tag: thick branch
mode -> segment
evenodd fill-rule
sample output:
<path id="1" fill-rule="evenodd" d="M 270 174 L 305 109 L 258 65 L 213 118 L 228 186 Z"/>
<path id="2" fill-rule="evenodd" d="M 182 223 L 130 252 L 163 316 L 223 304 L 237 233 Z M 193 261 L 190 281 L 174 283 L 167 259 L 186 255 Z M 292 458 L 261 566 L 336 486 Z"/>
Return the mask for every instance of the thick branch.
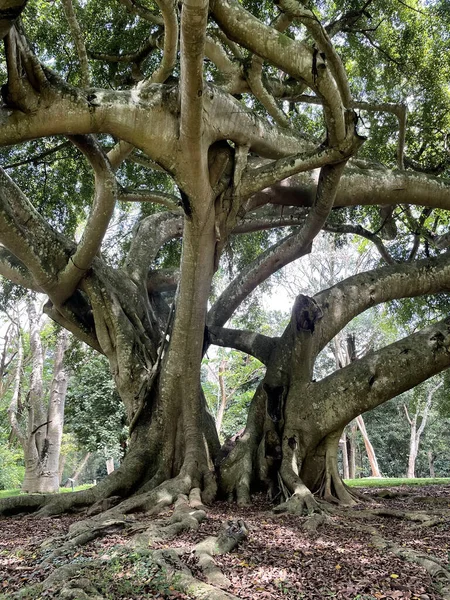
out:
<path id="1" fill-rule="evenodd" d="M 27 0 L 0 0 L 0 39 L 4 39 L 7 34 L 18 18 L 27 4 Z"/>
<path id="2" fill-rule="evenodd" d="M 141 89 L 147 89 L 150 84 L 157 83 L 163 83 L 169 76 L 172 72 L 177 60 L 178 40 L 178 22 L 176 4 L 171 0 L 155 0 L 162 13 L 164 21 L 164 40 L 163 55 L 161 63 L 158 68 L 149 79 L 140 84 Z"/>
<path id="3" fill-rule="evenodd" d="M 173 195 L 155 190 L 145 190 L 140 189 L 136 190 L 121 190 L 118 199 L 123 202 L 152 202 L 164 206 L 173 212 L 182 212 L 180 207 L 181 203 L 181 199 Z"/>
<path id="4" fill-rule="evenodd" d="M 180 66 L 181 72 L 180 101 L 181 101 L 180 132 L 181 143 L 186 145 L 187 154 L 193 153 L 189 159 L 191 164 L 200 166 L 202 162 L 202 148 L 201 139 L 203 131 L 203 121 L 202 117 L 203 103 L 203 64 L 208 13 L 208 0 L 184 0 L 182 5 L 180 46 L 181 56 Z"/>
<path id="5" fill-rule="evenodd" d="M 376 352 L 368 354 L 364 357 L 337 371 L 314 385 L 314 394 L 321 405 L 320 414 L 332 414 L 334 429 L 344 426 L 357 416 L 412 388 L 425 380 L 450 366 L 450 324 L 448 318 L 407 337 Z M 327 429 L 330 425 L 325 418 L 322 428 Z M 392 378 L 392 365 L 395 365 L 396 376 Z M 346 402 L 342 402 L 344 391 Z"/>
<path id="6" fill-rule="evenodd" d="M 252 355 L 263 363 L 267 365 L 273 350 L 277 344 L 278 338 L 274 338 L 260 334 L 251 331 L 230 329 L 218 327 L 212 327 L 208 328 L 208 341 L 215 345 L 225 347 L 234 348 L 248 354 Z"/>
<path id="7" fill-rule="evenodd" d="M 323 310 L 323 317 L 318 326 L 318 335 L 316 339 L 317 348 L 321 349 L 353 318 L 370 307 L 393 299 L 411 297 L 441 292 L 450 290 L 450 253 L 445 253 L 439 257 L 418 261 L 413 263 L 388 266 L 355 275 L 314 296 L 315 300 Z"/>
<path id="8" fill-rule="evenodd" d="M 128 254 L 125 267 L 132 279 L 138 282 L 145 281 L 150 265 L 162 245 L 173 238 L 181 237 L 183 230 L 183 219 L 181 215 L 170 212 L 162 212 L 147 217 L 141 221 L 135 234 Z"/>
<path id="9" fill-rule="evenodd" d="M 323 98 L 328 131 L 331 144 L 338 143 L 345 139 L 346 130 L 343 116 L 343 107 L 339 91 L 333 78 L 318 51 L 312 49 L 302 42 L 298 42 L 278 32 L 273 28 L 264 24 L 248 12 L 235 0 L 217 0 L 210 3 L 215 18 L 227 36 L 252 52 L 260 56 L 293 77 L 304 81 Z"/>

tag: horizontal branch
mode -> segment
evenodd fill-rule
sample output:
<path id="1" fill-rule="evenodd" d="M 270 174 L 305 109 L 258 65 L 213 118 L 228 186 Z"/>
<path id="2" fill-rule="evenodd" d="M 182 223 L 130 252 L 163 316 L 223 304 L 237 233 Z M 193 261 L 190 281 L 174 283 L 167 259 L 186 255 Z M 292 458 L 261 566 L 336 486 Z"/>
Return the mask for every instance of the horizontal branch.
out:
<path id="1" fill-rule="evenodd" d="M 250 331 L 230 329 L 219 327 L 208 327 L 208 341 L 212 344 L 223 347 L 232 348 L 253 356 L 267 366 L 270 359 L 272 352 L 277 344 L 278 338 L 274 338 Z"/>
<path id="2" fill-rule="evenodd" d="M 315 411 L 319 410 L 322 415 L 332 415 L 334 431 L 344 426 L 357 416 L 412 388 L 450 366 L 450 324 L 448 318 L 379 350 L 368 354 L 313 385 L 312 393 L 319 403 L 319 407 L 315 406 Z M 321 427 L 326 431 L 330 426 L 330 419 L 325 418 Z M 395 377 L 391 376 L 395 364 Z"/>
<path id="3" fill-rule="evenodd" d="M 120 191 L 118 199 L 123 202 L 150 202 L 164 206 L 173 212 L 178 212 L 182 213 L 181 207 L 181 199 L 174 195 L 154 190 L 142 190 L 144 189 L 132 190 L 125 189 Z"/>

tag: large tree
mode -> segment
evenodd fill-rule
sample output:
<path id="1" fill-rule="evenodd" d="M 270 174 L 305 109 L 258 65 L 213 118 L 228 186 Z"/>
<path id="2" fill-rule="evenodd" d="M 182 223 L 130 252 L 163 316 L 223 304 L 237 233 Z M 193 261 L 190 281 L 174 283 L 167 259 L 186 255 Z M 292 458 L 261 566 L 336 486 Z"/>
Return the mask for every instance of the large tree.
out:
<path id="1" fill-rule="evenodd" d="M 68 497 L 16 500 L 43 505 L 42 511 L 57 511 L 114 496 L 124 498 L 123 511 L 172 502 L 178 495 L 201 489 L 203 502 L 210 502 L 220 490 L 246 504 L 253 484 L 281 485 L 290 511 L 316 507 L 312 492 L 347 503 L 354 501 L 338 475 L 336 457 L 341 431 L 354 418 L 450 366 L 448 320 L 438 320 L 400 341 L 367 355 L 320 381 L 312 380 L 315 357 L 351 319 L 369 307 L 386 301 L 447 291 L 450 284 L 450 255 L 439 250 L 445 246 L 446 209 L 450 208 L 450 186 L 422 171 L 445 172 L 447 161 L 445 145 L 448 108 L 446 38 L 434 23 L 449 16 L 439 3 L 367 1 L 359 6 L 352 2 L 320 2 L 308 8 L 295 0 L 280 0 L 276 3 L 229 0 L 158 0 L 144 5 L 134 0 L 51 3 L 0 0 L 0 31 L 5 42 L 0 145 L 7 147 L 0 177 L 0 273 L 15 283 L 48 295 L 46 313 L 106 357 L 129 418 L 130 446 L 121 467 L 92 490 Z M 290 322 L 280 339 L 223 327 L 256 287 L 285 265 L 311 251 L 312 242 L 321 229 L 360 235 L 375 243 L 387 265 L 350 277 L 312 297 L 298 295 Z M 246 430 L 231 453 L 221 461 L 217 432 L 199 384 L 202 355 L 211 343 L 243 350 L 261 360 L 268 369 L 250 407 Z M 209 305 L 213 276 L 235 236 L 274 228 L 258 255 L 237 269 L 225 290 Z M 107 259 L 108 231 L 118 201 L 151 205 L 128 213 L 137 219 L 124 258 Z M 73 184 L 73 169 L 58 166 L 57 193 L 48 192 L 46 160 L 59 152 L 74 156 L 67 140 L 84 156 L 95 183 L 86 215 L 86 167 L 80 168 L 79 182 Z M 178 267 L 167 271 L 161 254 L 182 235 L 182 250 Z M 137 176 L 132 164 L 145 164 L 155 175 Z M 406 99 L 411 111 L 411 134 L 406 125 Z M 75 242 L 76 219 L 84 228 Z M 364 158 L 385 162 L 388 166 L 367 162 Z M 43 147 L 32 140 L 49 139 Z M 433 105 L 433 123 L 426 109 Z"/>

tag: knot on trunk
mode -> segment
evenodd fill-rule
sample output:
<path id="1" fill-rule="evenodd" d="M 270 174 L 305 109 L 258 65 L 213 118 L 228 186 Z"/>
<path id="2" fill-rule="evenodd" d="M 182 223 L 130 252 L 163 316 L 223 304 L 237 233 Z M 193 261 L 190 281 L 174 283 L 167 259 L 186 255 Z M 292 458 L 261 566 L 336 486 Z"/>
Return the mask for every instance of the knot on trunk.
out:
<path id="1" fill-rule="evenodd" d="M 315 328 L 315 324 L 323 315 L 323 311 L 314 299 L 301 294 L 297 296 L 294 304 L 291 317 L 296 331 L 308 331 L 313 334 Z"/>

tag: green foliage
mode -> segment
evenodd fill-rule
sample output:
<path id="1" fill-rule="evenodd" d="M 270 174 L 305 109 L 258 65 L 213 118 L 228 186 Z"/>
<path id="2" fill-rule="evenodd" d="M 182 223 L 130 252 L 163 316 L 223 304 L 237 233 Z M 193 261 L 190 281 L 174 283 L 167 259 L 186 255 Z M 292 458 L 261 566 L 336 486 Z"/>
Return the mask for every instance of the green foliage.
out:
<path id="1" fill-rule="evenodd" d="M 106 359 L 87 349 L 80 357 L 77 367 L 76 375 L 71 378 L 67 395 L 65 420 L 66 428 L 73 432 L 78 443 L 88 451 L 99 451 L 105 453 L 105 458 L 112 456 L 117 459 L 121 457 L 127 434 L 126 420 L 123 404 L 115 388 Z"/>
<path id="2" fill-rule="evenodd" d="M 23 480 L 24 475 L 23 452 L 17 448 L 11 448 L 7 443 L 4 435 L 0 440 L 0 490 L 6 490 L 19 487 Z"/>

